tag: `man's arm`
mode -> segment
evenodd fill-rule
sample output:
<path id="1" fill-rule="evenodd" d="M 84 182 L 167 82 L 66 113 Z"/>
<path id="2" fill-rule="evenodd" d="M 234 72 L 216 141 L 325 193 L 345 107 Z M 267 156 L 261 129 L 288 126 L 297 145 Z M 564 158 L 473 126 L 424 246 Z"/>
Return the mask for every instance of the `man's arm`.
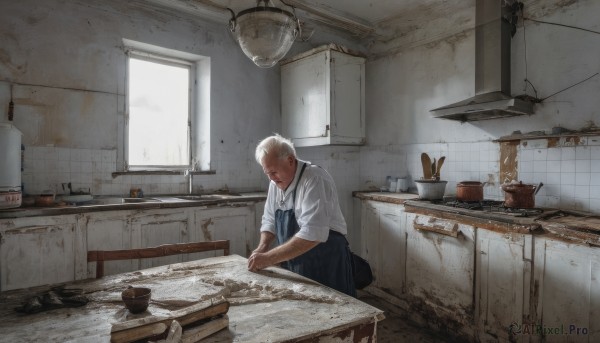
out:
<path id="1" fill-rule="evenodd" d="M 257 247 L 252 253 L 252 254 L 257 253 L 264 253 L 268 251 L 271 245 L 275 238 L 274 234 L 268 231 L 261 231 L 260 241 Z"/>
<path id="2" fill-rule="evenodd" d="M 297 257 L 313 248 L 321 242 L 317 241 L 310 241 L 296 237 L 292 237 L 289 241 L 284 244 L 266 252 L 258 252 L 255 250 L 248 260 L 248 269 L 251 271 L 256 271 Z M 261 235 L 261 242 L 260 247 L 263 241 L 264 231 Z M 271 237 L 271 242 L 275 235 L 268 233 Z"/>

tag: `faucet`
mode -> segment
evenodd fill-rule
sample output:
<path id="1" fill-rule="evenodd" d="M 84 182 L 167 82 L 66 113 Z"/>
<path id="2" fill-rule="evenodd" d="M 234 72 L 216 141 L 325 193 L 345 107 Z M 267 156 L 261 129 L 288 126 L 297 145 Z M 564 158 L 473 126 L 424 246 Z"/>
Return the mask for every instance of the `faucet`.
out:
<path id="1" fill-rule="evenodd" d="M 71 181 L 67 183 L 62 183 L 63 194 L 67 195 L 71 195 L 72 191 Z"/>
<path id="2" fill-rule="evenodd" d="M 191 168 L 184 171 L 184 175 L 188 178 L 188 193 L 190 196 L 193 192 L 193 168 L 192 170 Z"/>

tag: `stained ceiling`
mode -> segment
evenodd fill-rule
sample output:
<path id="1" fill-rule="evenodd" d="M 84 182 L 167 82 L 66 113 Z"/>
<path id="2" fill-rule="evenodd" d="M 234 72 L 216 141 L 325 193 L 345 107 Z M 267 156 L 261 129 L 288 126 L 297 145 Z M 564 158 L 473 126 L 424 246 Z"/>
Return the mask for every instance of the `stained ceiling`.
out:
<path id="1" fill-rule="evenodd" d="M 269 0 L 270 5 L 289 10 L 292 6 L 303 27 L 301 40 L 308 41 L 314 32 L 333 30 L 357 41 L 369 51 L 370 56 L 381 56 L 449 37 L 460 35 L 467 30 L 473 29 L 475 24 L 475 0 Z M 230 9 L 235 13 L 256 6 L 257 0 L 134 0 L 132 1 L 160 6 L 227 25 L 231 17 Z M 573 0 L 526 0 L 525 5 L 527 16 L 532 18 L 541 17 L 577 2 Z M 488 0 L 491 1 L 508 2 L 516 0 Z"/>
<path id="2" fill-rule="evenodd" d="M 348 34 L 362 38 L 371 37 L 379 37 L 384 40 L 415 29 L 421 24 L 445 17 L 452 13 L 474 7 L 475 0 L 326 0 L 271 0 L 270 4 L 285 9 L 293 6 L 298 17 L 307 25 L 326 25 L 344 31 Z M 145 0 L 145 1 L 226 23 L 231 16 L 228 7 L 236 13 L 243 10 L 257 5 L 256 0 Z"/>

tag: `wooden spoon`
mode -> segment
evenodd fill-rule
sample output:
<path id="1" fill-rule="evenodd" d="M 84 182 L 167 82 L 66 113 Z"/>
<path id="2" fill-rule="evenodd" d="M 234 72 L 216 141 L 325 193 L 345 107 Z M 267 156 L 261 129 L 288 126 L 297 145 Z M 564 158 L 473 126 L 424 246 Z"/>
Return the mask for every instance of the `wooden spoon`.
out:
<path id="1" fill-rule="evenodd" d="M 423 178 L 426 179 L 430 179 L 432 178 L 431 165 L 431 160 L 427 153 L 422 153 L 421 155 L 421 159 L 423 171 Z"/>
<path id="2" fill-rule="evenodd" d="M 440 176 L 441 168 L 445 160 L 445 156 L 441 156 L 437 163 L 436 170 L 434 176 L 438 181 L 440 178 Z"/>

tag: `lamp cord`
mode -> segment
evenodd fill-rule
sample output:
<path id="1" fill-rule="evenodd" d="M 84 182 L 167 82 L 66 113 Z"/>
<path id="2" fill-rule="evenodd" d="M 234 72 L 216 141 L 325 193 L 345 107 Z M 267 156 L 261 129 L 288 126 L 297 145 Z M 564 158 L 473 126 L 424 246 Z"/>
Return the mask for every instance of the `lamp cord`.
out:
<path id="1" fill-rule="evenodd" d="M 599 71 L 583 80 L 578 82 L 558 91 L 547 96 L 543 98 L 538 98 L 538 94 L 536 89 L 532 82 L 528 78 L 528 66 L 527 55 L 526 32 L 526 27 L 525 22 L 526 20 L 542 24 L 552 25 L 574 29 L 592 33 L 596 34 L 600 34 L 600 32 L 592 30 L 574 26 L 563 24 L 548 22 L 529 18 L 524 16 L 523 8 L 522 5 L 519 9 L 519 13 L 522 19 L 523 31 L 524 56 L 525 66 L 525 80 L 524 78 L 525 86 L 524 91 L 528 90 L 527 89 L 527 85 L 531 86 L 535 95 L 533 102 L 540 103 L 553 96 L 567 90 L 580 84 L 600 74 Z"/>

